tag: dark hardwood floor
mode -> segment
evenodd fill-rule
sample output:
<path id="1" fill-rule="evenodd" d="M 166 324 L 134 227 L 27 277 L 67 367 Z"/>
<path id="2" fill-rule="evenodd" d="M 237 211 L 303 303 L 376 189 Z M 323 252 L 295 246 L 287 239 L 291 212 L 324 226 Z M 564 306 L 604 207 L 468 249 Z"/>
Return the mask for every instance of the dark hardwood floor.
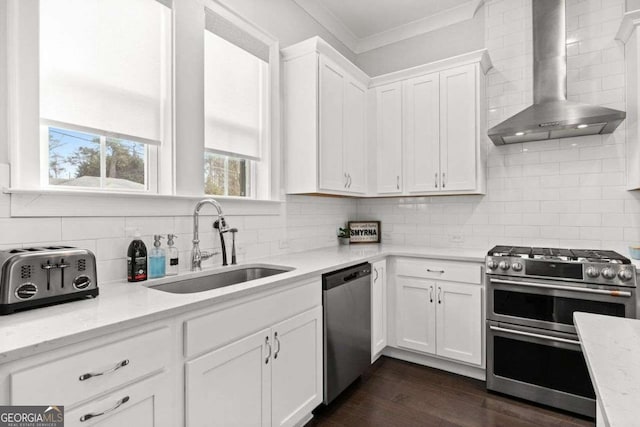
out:
<path id="1" fill-rule="evenodd" d="M 347 390 L 328 407 L 319 407 L 314 414 L 314 419 L 304 427 L 373 426 L 440 426 L 444 427 L 461 426 L 502 426 L 506 427 L 561 426 L 595 426 L 593 421 L 507 397 L 486 391 L 484 382 L 422 366 L 389 358 L 382 357 L 371 368 L 369 372 Z"/>

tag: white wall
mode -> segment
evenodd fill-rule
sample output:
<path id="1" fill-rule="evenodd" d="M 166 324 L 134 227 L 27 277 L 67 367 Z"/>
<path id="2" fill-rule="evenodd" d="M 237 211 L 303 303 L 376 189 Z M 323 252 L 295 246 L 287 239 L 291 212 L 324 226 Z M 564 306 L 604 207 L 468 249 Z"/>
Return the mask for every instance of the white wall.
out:
<path id="1" fill-rule="evenodd" d="M 627 245 L 640 243 L 640 193 L 625 191 L 625 127 L 623 123 L 614 134 L 500 146 L 490 144 L 487 196 L 464 196 L 365 200 L 357 202 L 359 219 L 382 219 L 383 239 L 388 242 L 447 247 L 473 247 L 487 249 L 496 244 L 548 245 L 552 246 L 610 248 L 628 254 Z M 625 109 L 623 49 L 614 39 L 624 8 L 624 0 L 568 0 L 567 5 L 568 38 L 577 40 L 568 49 L 568 91 L 570 99 Z M 531 0 L 490 0 L 486 6 L 486 41 L 494 66 L 487 79 L 489 126 L 493 126 L 530 104 L 532 100 L 532 57 Z M 464 242 L 454 243 L 453 238 L 461 237 Z"/>
<path id="2" fill-rule="evenodd" d="M 6 49 L 2 48 L 0 50 L 0 164 L 8 162 L 7 141 L 7 89 L 6 74 L 7 66 Z M 0 1 L 0 46 L 4 47 L 5 46 L 7 22 L 6 9 L 7 8 L 6 1 Z"/>
<path id="3" fill-rule="evenodd" d="M 181 251 L 181 269 L 188 269 L 192 234 L 192 216 L 160 217 L 92 217 L 10 218 L 10 196 L 0 192 L 0 249 L 34 246 L 45 244 L 66 244 L 89 249 L 95 252 L 98 262 L 98 275 L 101 283 L 126 279 L 126 250 L 135 229 L 140 228 L 148 248 L 152 247 L 152 235 L 174 233 L 178 235 L 177 245 Z M 315 198 L 300 196 L 289 196 L 281 205 L 279 215 L 257 216 L 248 211 L 246 215 L 227 216 L 227 220 L 230 226 L 237 228 L 239 262 L 272 255 L 336 245 L 336 228 L 355 218 L 356 203 L 350 199 Z M 228 0 L 238 12 L 280 39 L 283 47 L 318 34 L 327 39 L 346 56 L 353 58 L 353 54 L 341 45 L 291 0 L 254 1 L 250 0 Z M 6 131 L 6 60 L 5 56 L 6 2 L 0 0 L 0 91 L 0 188 L 10 187 Z M 206 250 L 212 249 L 219 250 L 219 239 L 212 229 L 213 217 L 204 217 L 201 221 L 201 249 Z M 221 265 L 221 255 L 204 262 L 203 266 Z M 228 246 L 230 252 L 230 235 L 226 235 Z"/>
<path id="4" fill-rule="evenodd" d="M 484 9 L 480 8 L 474 18 L 417 36 L 359 54 L 356 59 L 356 64 L 372 77 L 443 59 L 484 48 L 484 34 L 485 28 Z"/>

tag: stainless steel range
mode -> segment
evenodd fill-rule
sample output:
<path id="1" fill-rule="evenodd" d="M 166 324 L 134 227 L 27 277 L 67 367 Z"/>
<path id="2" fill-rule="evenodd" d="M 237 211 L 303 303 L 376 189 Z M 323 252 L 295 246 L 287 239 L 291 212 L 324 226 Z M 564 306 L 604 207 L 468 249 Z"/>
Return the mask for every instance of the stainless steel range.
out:
<path id="1" fill-rule="evenodd" d="M 496 246 L 486 256 L 487 309 L 487 389 L 507 394 L 592 417 L 595 417 L 595 395 L 573 322 L 573 313 L 577 311 L 624 317 L 635 318 L 637 312 L 636 269 L 629 259 L 613 251 Z"/>

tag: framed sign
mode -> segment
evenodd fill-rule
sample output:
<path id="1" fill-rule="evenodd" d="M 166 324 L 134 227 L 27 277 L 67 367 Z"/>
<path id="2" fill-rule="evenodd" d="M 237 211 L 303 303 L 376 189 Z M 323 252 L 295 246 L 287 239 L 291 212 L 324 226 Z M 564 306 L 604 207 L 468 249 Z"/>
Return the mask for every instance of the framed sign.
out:
<path id="1" fill-rule="evenodd" d="M 350 221 L 348 224 L 350 235 L 350 243 L 381 243 L 381 238 L 380 221 Z"/>

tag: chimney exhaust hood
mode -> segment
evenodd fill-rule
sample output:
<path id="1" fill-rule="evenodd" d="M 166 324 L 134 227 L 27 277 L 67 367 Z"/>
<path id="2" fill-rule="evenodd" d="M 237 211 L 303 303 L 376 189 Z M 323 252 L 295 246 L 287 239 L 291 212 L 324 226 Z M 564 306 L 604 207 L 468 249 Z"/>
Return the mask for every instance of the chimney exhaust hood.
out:
<path id="1" fill-rule="evenodd" d="M 489 138 L 497 145 L 589 135 L 612 133 L 626 117 L 626 112 L 608 108 L 569 101 L 566 97 L 567 74 L 566 51 L 565 0 L 532 0 L 533 24 L 533 58 L 534 62 L 533 79 L 534 104 L 492 128 L 488 132 Z"/>

